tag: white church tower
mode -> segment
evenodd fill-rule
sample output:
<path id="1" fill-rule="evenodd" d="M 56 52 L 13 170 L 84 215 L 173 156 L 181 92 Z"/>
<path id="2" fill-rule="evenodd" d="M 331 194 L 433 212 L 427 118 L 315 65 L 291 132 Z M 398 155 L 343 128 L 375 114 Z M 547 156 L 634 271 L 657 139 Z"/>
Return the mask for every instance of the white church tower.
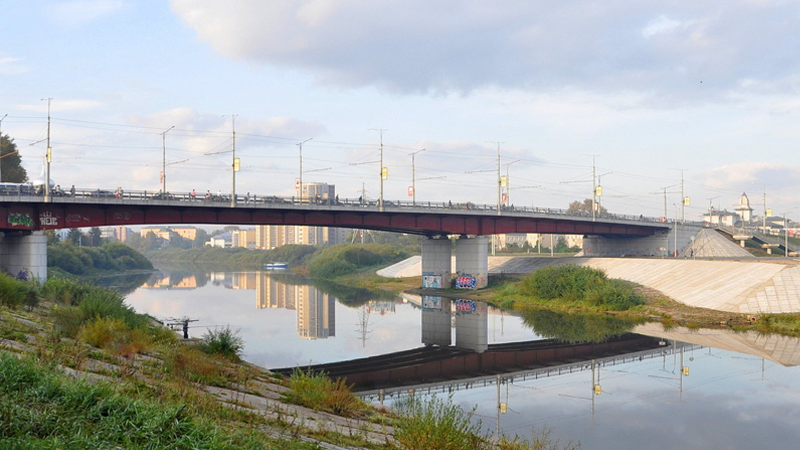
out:
<path id="1" fill-rule="evenodd" d="M 740 217 L 743 222 L 751 222 L 753 215 L 753 210 L 750 206 L 748 197 L 744 192 L 740 198 L 739 204 L 735 210 Z"/>

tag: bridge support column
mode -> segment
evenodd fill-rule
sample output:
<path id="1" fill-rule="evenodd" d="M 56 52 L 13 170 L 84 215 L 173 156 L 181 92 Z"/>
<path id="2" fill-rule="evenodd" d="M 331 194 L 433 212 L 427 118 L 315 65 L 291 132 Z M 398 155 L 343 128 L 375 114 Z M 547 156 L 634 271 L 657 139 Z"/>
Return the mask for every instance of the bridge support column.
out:
<path id="1" fill-rule="evenodd" d="M 470 238 L 461 237 L 456 242 L 456 288 L 471 289 L 476 289 L 485 288 L 488 284 L 488 246 L 489 238 L 486 236 L 479 236 Z"/>
<path id="2" fill-rule="evenodd" d="M 427 239 L 422 242 L 421 249 L 422 256 L 421 261 L 422 283 L 422 288 L 431 288 L 436 289 L 449 288 L 451 284 L 452 268 L 451 241 L 448 239 Z"/>
<path id="3" fill-rule="evenodd" d="M 452 342 L 451 319 L 451 300 L 447 298 L 438 296 L 427 296 L 422 296 L 422 306 L 423 308 L 421 316 L 422 332 L 422 343 L 427 346 L 435 345 L 442 346 L 450 346 Z"/>
<path id="4" fill-rule="evenodd" d="M 481 353 L 488 349 L 488 309 L 486 303 L 473 300 L 455 300 L 456 332 L 455 347 L 470 350 Z"/>
<path id="5" fill-rule="evenodd" d="M 28 279 L 37 279 L 43 282 L 47 279 L 47 237 L 40 231 L 35 231 L 30 234 L 23 234 L 5 233 L 0 240 L 0 266 L 4 267 L 9 273 L 16 275 L 23 270 L 27 271 Z"/>

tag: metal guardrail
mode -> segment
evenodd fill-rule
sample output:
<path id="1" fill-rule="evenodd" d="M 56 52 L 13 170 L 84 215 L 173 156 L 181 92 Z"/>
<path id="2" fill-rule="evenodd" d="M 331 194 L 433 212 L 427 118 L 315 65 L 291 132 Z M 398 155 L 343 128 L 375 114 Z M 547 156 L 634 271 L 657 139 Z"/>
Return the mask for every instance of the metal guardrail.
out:
<path id="1" fill-rule="evenodd" d="M 82 188 L 73 187 L 66 190 L 56 186 L 51 192 L 51 203 L 109 203 L 116 204 L 129 202 L 143 204 L 184 205 L 188 203 L 198 206 L 231 206 L 230 195 L 219 192 L 215 194 L 210 192 L 195 194 L 191 192 L 170 192 L 164 193 L 159 191 Z M 356 198 L 319 198 L 303 199 L 273 195 L 248 194 L 236 194 L 236 205 L 269 208 L 282 207 L 306 209 L 310 206 L 322 209 L 357 208 L 376 209 L 380 207 L 379 201 Z M 478 204 L 470 202 L 417 202 L 393 200 L 384 200 L 384 211 L 432 212 L 482 215 L 488 213 L 497 213 L 497 205 Z M 560 217 L 590 221 L 593 215 L 584 211 L 573 211 L 552 208 L 501 206 L 500 211 L 501 215 L 524 216 Z M 596 219 L 606 222 L 661 224 L 666 228 L 671 224 L 662 218 L 605 213 L 596 215 Z M 35 197 L 43 198 L 44 193 L 40 189 L 28 188 L 12 190 L 4 189 L 0 186 L 0 201 L 5 200 L 28 201 Z"/>

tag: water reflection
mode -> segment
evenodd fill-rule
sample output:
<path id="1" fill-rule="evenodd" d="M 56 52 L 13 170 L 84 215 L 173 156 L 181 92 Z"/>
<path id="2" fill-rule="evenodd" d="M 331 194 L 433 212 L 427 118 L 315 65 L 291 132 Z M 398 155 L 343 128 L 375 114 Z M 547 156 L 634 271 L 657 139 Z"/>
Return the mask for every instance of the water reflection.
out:
<path id="1" fill-rule="evenodd" d="M 528 309 L 522 315 L 524 322 L 542 336 L 568 343 L 595 342 L 595 343 L 604 342 L 614 337 L 620 336 L 632 331 L 635 325 L 640 322 L 620 318 L 609 314 L 585 313 L 565 313 L 542 309 Z"/>

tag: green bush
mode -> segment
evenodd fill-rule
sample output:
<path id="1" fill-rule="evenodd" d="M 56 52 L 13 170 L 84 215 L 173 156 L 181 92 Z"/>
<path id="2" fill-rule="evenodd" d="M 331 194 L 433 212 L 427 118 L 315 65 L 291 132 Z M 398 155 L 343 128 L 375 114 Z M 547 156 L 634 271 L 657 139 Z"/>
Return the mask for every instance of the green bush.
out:
<path id="1" fill-rule="evenodd" d="M 35 285 L 28 282 L 24 282 L 6 274 L 0 273 L 0 305 L 15 309 L 25 305 L 29 305 L 32 300 L 31 296 L 36 297 Z"/>
<path id="2" fill-rule="evenodd" d="M 588 291 L 585 297 L 587 301 L 598 306 L 602 306 L 614 310 L 622 311 L 645 303 L 645 299 L 636 294 L 630 283 L 622 280 L 614 279 L 609 279 L 603 283 L 595 286 Z"/>
<path id="3" fill-rule="evenodd" d="M 393 245 L 385 244 L 340 244 L 325 249 L 313 255 L 307 265 L 309 272 L 313 277 L 328 279 L 354 272 L 359 269 L 379 265 L 391 264 L 406 258 L 410 255 L 406 250 Z"/>
<path id="4" fill-rule="evenodd" d="M 550 266 L 544 267 L 523 278 L 520 288 L 522 294 L 546 300 L 558 299 L 573 300 L 582 299 L 587 291 L 603 282 L 606 278 L 604 272 L 600 270 L 570 264 L 562 266 Z"/>
<path id="5" fill-rule="evenodd" d="M 234 331 L 227 327 L 208 330 L 202 337 L 204 341 L 203 350 L 210 354 L 215 354 L 220 355 L 235 361 L 239 360 L 240 354 L 244 347 L 244 339 L 238 334 L 238 330 Z"/>

